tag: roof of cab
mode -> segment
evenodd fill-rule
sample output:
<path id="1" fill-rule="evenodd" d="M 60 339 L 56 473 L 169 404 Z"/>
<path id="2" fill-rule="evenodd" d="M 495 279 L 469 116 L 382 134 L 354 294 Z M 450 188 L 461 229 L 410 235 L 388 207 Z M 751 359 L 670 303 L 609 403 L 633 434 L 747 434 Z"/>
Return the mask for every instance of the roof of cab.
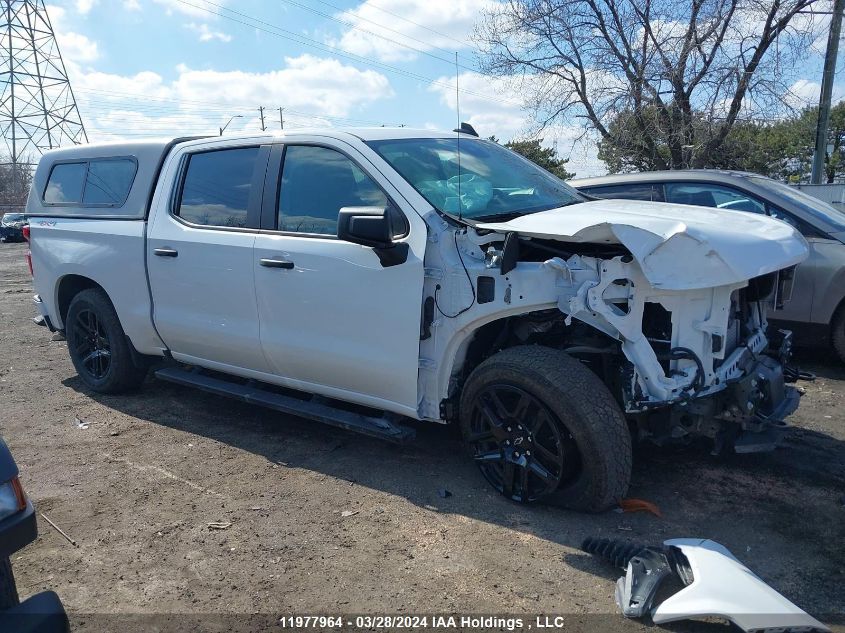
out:
<path id="1" fill-rule="evenodd" d="M 216 135 L 198 136 L 180 138 L 166 137 L 141 140 L 121 140 L 68 146 L 47 151 L 43 156 L 51 163 L 68 159 L 92 158 L 99 156 L 131 155 L 135 156 L 160 154 L 174 142 L 185 143 L 206 143 L 210 140 L 218 139 L 227 141 L 240 140 L 260 140 L 265 142 L 271 139 L 279 140 L 304 136 L 324 136 L 349 140 L 355 138 L 364 141 L 423 138 L 455 138 L 456 132 L 399 127 L 347 128 L 309 127 L 274 132 L 230 134 L 221 137 Z M 473 138 L 465 134 L 461 138 Z"/>

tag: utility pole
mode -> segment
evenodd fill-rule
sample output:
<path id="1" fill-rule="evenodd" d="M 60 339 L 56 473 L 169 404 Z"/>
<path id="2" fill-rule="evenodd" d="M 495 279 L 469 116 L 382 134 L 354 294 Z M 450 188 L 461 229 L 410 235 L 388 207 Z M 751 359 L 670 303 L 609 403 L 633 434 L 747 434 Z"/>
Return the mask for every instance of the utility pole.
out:
<path id="1" fill-rule="evenodd" d="M 279 107 L 280 120 L 280 124 L 282 131 L 284 128 L 284 123 L 283 112 L 284 108 L 283 107 Z"/>
<path id="2" fill-rule="evenodd" d="M 815 144 L 815 150 L 812 168 L 811 183 L 818 184 L 822 183 L 827 146 L 832 93 L 843 13 L 845 9 L 845 0 L 835 0 L 825 58 L 819 106 L 819 110 Z"/>
<path id="3" fill-rule="evenodd" d="M 262 132 L 266 130 L 265 126 L 264 113 L 264 107 L 260 105 L 259 109 L 261 121 L 261 128 Z"/>

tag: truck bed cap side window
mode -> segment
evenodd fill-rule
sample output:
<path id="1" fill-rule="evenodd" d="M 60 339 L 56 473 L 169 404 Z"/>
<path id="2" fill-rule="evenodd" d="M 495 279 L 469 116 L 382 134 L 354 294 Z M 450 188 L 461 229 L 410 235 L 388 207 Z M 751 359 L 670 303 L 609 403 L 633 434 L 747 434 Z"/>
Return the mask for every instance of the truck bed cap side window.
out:
<path id="1" fill-rule="evenodd" d="M 136 159 L 129 157 L 105 158 L 55 164 L 52 169 L 43 195 L 44 203 L 51 205 L 78 205 L 94 207 L 120 207 L 125 203 L 133 183 L 137 169 Z"/>
<path id="2" fill-rule="evenodd" d="M 246 147 L 211 151 L 196 153 L 189 156 L 179 201 L 173 213 L 188 223 L 205 226 L 240 228 L 246 227 L 253 175 L 260 147 Z"/>
<path id="3" fill-rule="evenodd" d="M 77 203 L 81 202 L 87 167 L 87 163 L 83 162 L 69 163 L 55 165 L 50 175 L 44 195 L 45 202 L 53 204 L 62 203 Z"/>

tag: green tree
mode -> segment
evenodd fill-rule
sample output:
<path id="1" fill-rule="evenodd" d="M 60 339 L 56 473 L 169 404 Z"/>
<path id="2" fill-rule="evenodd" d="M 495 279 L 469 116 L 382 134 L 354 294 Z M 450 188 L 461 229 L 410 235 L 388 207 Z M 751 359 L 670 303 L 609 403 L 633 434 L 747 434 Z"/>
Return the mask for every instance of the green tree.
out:
<path id="1" fill-rule="evenodd" d="M 566 170 L 566 165 L 570 160 L 559 157 L 555 148 L 543 147 L 542 144 L 543 138 L 530 140 L 512 140 L 504 144 L 505 147 L 523 156 L 554 175 L 563 180 L 568 180 L 574 178 L 575 174 Z M 488 139 L 498 143 L 498 140 L 494 135 Z"/>
<path id="2" fill-rule="evenodd" d="M 721 145 L 708 151 L 705 143 L 694 144 L 686 147 L 694 167 L 739 170 L 763 174 L 777 179 L 798 182 L 807 179 L 811 166 L 818 113 L 818 107 L 809 107 L 793 115 L 771 121 L 737 121 Z M 638 114 L 626 110 L 613 117 L 607 125 L 610 135 L 599 140 L 599 157 L 612 173 L 664 169 L 671 163 L 670 130 L 659 124 L 660 115 L 651 108 L 646 108 Z M 845 179 L 845 100 L 832 107 L 829 136 L 833 151 L 827 156 L 825 173 L 827 183 Z M 706 137 L 709 119 L 700 113 L 694 113 L 693 138 Z M 640 125 L 642 119 L 655 131 L 647 140 L 642 136 Z"/>

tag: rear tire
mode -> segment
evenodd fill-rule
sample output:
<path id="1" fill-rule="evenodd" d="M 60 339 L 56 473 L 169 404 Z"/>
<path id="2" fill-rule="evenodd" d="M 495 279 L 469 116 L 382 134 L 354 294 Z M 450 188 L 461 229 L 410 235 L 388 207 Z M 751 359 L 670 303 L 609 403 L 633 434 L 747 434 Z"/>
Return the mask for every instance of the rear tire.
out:
<path id="1" fill-rule="evenodd" d="M 460 401 L 460 422 L 463 436 L 484 477 L 502 494 L 512 500 L 524 502 L 540 500 L 576 510 L 598 512 L 614 505 L 626 494 L 630 481 L 632 457 L 631 436 L 624 416 L 608 389 L 595 374 L 577 360 L 559 350 L 538 346 L 519 346 L 496 354 L 479 365 L 468 378 Z"/>
<path id="2" fill-rule="evenodd" d="M 845 303 L 835 312 L 831 325 L 831 338 L 834 349 L 842 362 L 845 362 Z"/>
<path id="3" fill-rule="evenodd" d="M 0 560 L 0 612 L 19 604 L 19 596 L 17 590 L 11 565 L 9 558 L 4 558 Z"/>
<path id="4" fill-rule="evenodd" d="M 65 321 L 65 334 L 71 359 L 78 374 L 88 387 L 99 393 L 121 393 L 138 387 L 146 377 L 147 367 L 139 363 L 108 296 L 100 288 L 90 288 L 81 291 L 71 301 Z"/>

